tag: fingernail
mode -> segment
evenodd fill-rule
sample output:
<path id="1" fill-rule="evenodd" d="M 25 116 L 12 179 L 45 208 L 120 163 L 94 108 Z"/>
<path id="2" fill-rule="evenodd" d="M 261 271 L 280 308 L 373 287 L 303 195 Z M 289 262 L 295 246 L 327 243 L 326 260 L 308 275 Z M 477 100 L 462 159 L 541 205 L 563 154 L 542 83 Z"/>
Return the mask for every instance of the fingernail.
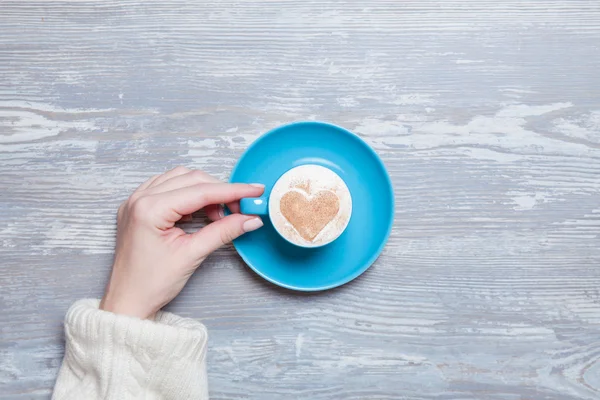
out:
<path id="1" fill-rule="evenodd" d="M 218 209 L 218 214 L 220 218 L 224 218 L 225 214 L 224 213 L 224 206 L 222 205 L 220 205 Z"/>
<path id="2" fill-rule="evenodd" d="M 259 217 L 256 217 L 249 220 L 248 220 L 243 223 L 243 228 L 244 232 L 250 232 L 258 229 L 263 226 L 263 222 L 262 221 Z"/>
<path id="3" fill-rule="evenodd" d="M 256 183 L 252 183 L 249 185 L 260 188 L 264 188 L 265 186 L 264 184 Z"/>

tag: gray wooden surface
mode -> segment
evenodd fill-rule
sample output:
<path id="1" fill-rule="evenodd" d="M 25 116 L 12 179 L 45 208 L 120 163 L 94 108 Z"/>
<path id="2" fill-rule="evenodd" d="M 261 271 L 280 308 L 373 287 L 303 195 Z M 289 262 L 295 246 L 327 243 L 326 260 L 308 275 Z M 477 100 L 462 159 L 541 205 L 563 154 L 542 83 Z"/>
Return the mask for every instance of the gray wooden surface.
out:
<path id="1" fill-rule="evenodd" d="M 416 1 L 329 1 L 325 0 L 247 1 L 0 1 L 0 399 L 48 398 L 63 354 L 62 318 L 75 299 L 101 296 L 111 262 L 114 242 L 116 207 L 143 179 L 177 165 L 199 168 L 226 179 L 240 153 L 262 132 L 289 121 L 312 119 L 334 122 L 358 133 L 377 150 L 387 165 L 395 186 L 397 211 L 394 231 L 382 256 L 366 274 L 344 287 L 321 294 L 303 295 L 273 287 L 249 272 L 231 248 L 222 249 L 205 263 L 170 309 L 182 315 L 201 319 L 210 331 L 209 374 L 212 399 L 599 399 L 600 395 L 600 11 L 599 1 Z"/>

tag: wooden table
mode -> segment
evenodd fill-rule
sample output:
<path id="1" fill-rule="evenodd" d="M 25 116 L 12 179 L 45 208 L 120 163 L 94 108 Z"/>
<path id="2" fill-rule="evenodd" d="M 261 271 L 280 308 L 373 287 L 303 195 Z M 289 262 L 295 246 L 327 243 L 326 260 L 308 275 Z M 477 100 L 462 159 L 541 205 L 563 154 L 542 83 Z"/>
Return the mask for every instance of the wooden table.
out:
<path id="1" fill-rule="evenodd" d="M 170 309 L 180 315 L 201 319 L 210 330 L 209 376 L 212 399 L 599 399 L 600 395 L 600 7 L 599 1 L 390 1 L 132 1 L 0 1 L 0 399 L 49 398 L 63 353 L 62 319 L 75 299 L 101 296 L 110 266 L 114 243 L 116 208 L 143 179 L 178 165 L 199 168 L 226 180 L 239 155 L 258 135 L 285 122 L 316 119 L 334 122 L 357 133 L 377 150 L 387 165 L 395 187 L 397 210 L 394 231 L 382 256 L 366 274 L 340 289 L 312 295 L 294 293 L 268 284 L 246 268 L 231 247 L 219 251 L 205 263 Z"/>

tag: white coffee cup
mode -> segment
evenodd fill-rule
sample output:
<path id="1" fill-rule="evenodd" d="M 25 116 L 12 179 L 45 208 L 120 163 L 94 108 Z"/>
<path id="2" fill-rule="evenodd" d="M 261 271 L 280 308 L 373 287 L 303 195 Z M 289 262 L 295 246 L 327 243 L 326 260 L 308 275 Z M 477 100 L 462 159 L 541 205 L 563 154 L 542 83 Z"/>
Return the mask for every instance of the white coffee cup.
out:
<path id="1" fill-rule="evenodd" d="M 287 170 L 276 182 L 266 195 L 260 198 L 245 198 L 240 201 L 241 212 L 245 214 L 260 215 L 268 215 L 276 231 L 287 241 L 297 246 L 309 248 L 314 248 L 324 246 L 336 240 L 345 230 L 350 220 L 352 212 L 352 200 L 350 192 L 346 184 L 340 176 L 330 169 L 316 164 L 307 164 Z"/>

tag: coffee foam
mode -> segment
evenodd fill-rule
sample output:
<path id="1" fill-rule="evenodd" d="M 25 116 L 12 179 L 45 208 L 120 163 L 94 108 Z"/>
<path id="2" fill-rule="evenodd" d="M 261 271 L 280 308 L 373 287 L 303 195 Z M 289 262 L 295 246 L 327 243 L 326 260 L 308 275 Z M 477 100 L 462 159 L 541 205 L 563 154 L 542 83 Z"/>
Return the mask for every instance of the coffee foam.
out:
<path id="1" fill-rule="evenodd" d="M 314 247 L 326 244 L 336 239 L 345 229 L 349 221 L 352 211 L 352 201 L 350 193 L 344 181 L 334 172 L 327 168 L 316 165 L 303 165 L 287 171 L 276 183 L 271 192 L 269 200 L 269 213 L 273 224 L 280 234 L 293 243 L 306 247 Z M 287 209 L 287 215 L 298 225 L 303 222 L 304 229 L 297 229 L 286 216 Z M 335 214 L 327 224 L 327 219 Z M 334 197 L 339 201 L 335 205 Z M 282 207 L 288 207 L 283 212 Z M 307 212 L 302 212 L 305 206 Z M 320 231 L 317 229 L 323 226 Z"/>

